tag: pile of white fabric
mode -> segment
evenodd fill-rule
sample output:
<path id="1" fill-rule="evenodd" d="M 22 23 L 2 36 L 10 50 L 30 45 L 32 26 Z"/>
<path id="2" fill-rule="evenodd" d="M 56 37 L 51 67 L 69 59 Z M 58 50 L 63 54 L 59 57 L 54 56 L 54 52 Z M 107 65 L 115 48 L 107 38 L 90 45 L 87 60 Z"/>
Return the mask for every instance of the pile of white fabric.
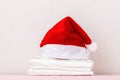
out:
<path id="1" fill-rule="evenodd" d="M 29 71 L 28 69 L 28 74 L 31 75 L 93 75 L 93 71 L 92 70 L 94 63 L 92 60 L 68 60 L 54 59 L 48 58 L 37 56 L 35 57 L 34 57 L 29 61 L 30 67 Z"/>

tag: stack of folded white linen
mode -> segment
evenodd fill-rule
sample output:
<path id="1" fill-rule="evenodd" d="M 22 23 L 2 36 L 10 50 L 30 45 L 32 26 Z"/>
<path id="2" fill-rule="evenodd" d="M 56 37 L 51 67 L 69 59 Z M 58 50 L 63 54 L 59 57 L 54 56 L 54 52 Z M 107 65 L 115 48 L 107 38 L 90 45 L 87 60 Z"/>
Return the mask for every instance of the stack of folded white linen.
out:
<path id="1" fill-rule="evenodd" d="M 30 66 L 30 70 L 29 68 L 28 73 L 30 75 L 92 75 L 94 74 L 92 70 L 94 63 L 93 61 L 88 59 L 84 60 L 67 60 L 55 59 L 47 58 L 39 56 L 35 56 L 37 57 L 33 57 L 29 62 Z"/>

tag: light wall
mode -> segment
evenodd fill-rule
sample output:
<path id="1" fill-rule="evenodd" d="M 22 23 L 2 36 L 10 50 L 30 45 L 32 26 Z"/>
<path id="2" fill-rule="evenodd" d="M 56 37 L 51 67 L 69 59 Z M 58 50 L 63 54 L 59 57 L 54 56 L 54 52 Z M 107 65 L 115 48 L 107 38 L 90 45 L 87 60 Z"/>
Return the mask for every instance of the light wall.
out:
<path id="1" fill-rule="evenodd" d="M 120 0 L 1 0 L 0 3 L 0 73 L 3 74 L 9 73 L 14 74 L 14 73 L 19 74 L 26 74 L 28 67 L 28 60 L 33 56 L 40 55 L 40 51 L 39 44 L 46 32 L 57 22 L 63 18 L 68 15 L 75 19 L 88 33 L 98 44 L 99 50 L 95 53 L 91 54 L 91 58 L 95 63 L 94 71 L 98 74 L 120 74 Z"/>

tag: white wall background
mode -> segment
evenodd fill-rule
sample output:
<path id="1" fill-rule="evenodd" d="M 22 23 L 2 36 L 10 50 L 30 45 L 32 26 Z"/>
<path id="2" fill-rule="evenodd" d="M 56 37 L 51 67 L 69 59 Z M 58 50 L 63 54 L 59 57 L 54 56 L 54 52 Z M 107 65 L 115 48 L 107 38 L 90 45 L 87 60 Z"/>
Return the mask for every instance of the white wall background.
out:
<path id="1" fill-rule="evenodd" d="M 0 73 L 3 74 L 7 73 L 7 74 L 11 73 L 12 74 L 16 73 L 17 74 L 26 74 L 28 67 L 28 61 L 32 56 L 39 55 L 40 51 L 39 44 L 45 33 L 57 22 L 63 18 L 68 15 L 72 16 L 88 33 L 97 42 L 99 46 L 99 50 L 95 53 L 91 55 L 91 59 L 95 61 L 95 65 L 94 69 L 95 73 L 100 74 L 120 74 L 120 0 L 0 0 Z"/>

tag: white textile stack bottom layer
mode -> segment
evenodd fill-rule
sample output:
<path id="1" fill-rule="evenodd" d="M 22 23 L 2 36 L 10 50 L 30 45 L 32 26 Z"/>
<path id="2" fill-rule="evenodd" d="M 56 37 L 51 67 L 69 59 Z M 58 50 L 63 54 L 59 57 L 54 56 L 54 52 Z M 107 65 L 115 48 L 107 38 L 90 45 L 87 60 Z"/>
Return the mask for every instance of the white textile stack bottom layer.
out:
<path id="1" fill-rule="evenodd" d="M 30 70 L 29 68 L 28 73 L 30 75 L 80 75 L 89 76 L 94 74 L 92 70 L 94 63 L 92 60 L 63 60 L 55 59 L 47 58 L 39 56 L 35 56 L 37 57 L 33 57 L 29 62 L 30 66 Z"/>

